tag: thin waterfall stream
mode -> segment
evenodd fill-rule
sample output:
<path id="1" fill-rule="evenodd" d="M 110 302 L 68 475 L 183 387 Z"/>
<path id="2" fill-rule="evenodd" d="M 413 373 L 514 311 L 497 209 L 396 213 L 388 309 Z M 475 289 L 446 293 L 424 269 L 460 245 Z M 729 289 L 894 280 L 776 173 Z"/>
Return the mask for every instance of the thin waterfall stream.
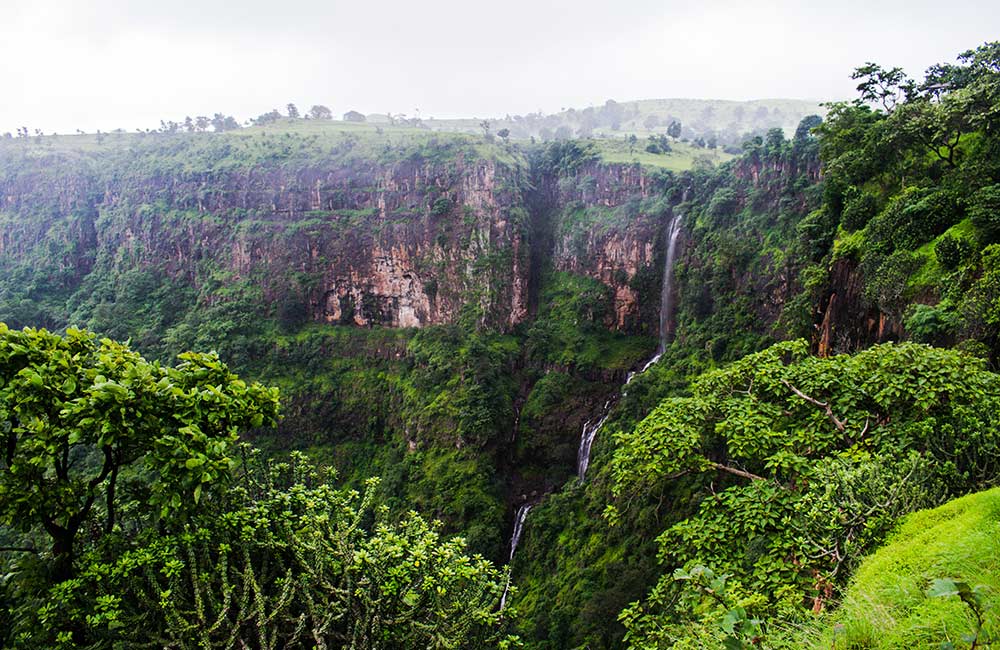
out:
<path id="1" fill-rule="evenodd" d="M 676 256 L 676 246 L 681 229 L 683 214 L 678 212 L 671 217 L 666 236 L 666 250 L 661 289 L 661 305 L 659 317 L 659 344 L 656 352 L 638 372 L 630 372 L 625 383 L 625 387 L 638 375 L 643 373 L 660 360 L 668 345 L 671 332 L 670 328 L 673 303 L 672 272 Z M 610 415 L 614 400 L 607 400 L 601 414 L 594 425 L 592 419 L 584 424 L 578 453 L 577 474 L 580 481 L 584 481 L 589 464 L 592 445 L 597 434 Z"/>
<path id="2" fill-rule="evenodd" d="M 501 611 L 504 609 L 509 591 L 510 583 L 510 564 L 512 561 L 521 537 L 527 516 L 531 509 L 533 504 L 525 503 L 518 510 L 515 517 L 515 523 L 511 542 L 511 546 L 508 563 L 508 572 L 503 594 L 501 600 L 500 607 Z"/>
<path id="3" fill-rule="evenodd" d="M 671 332 L 670 321 L 673 304 L 673 293 L 671 281 L 676 252 L 676 245 L 681 229 L 683 214 L 678 212 L 671 217 L 666 234 L 666 250 L 661 292 L 661 304 L 659 318 L 659 344 L 656 352 L 638 372 L 630 372 L 625 383 L 625 387 L 639 374 L 644 373 L 662 357 L 669 342 Z M 577 456 L 577 476 L 580 483 L 584 482 L 586 473 L 589 466 L 592 444 L 597 434 L 609 417 L 616 400 L 612 398 L 605 402 L 600 416 L 595 420 L 589 420 L 584 424 Z M 501 611 L 505 607 L 510 585 L 510 566 L 523 533 L 525 523 L 533 504 L 525 503 L 518 510 L 515 516 L 508 566 L 507 579 L 500 605 Z M 681 200 L 687 201 L 687 190 Z"/>

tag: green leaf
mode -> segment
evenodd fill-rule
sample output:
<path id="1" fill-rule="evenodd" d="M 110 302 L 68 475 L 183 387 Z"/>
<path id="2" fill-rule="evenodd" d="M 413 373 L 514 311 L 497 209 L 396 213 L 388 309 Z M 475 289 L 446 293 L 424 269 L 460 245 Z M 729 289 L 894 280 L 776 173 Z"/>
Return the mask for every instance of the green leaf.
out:
<path id="1" fill-rule="evenodd" d="M 747 616 L 745 609 L 741 607 L 737 607 L 727 612 L 723 618 L 720 624 L 723 630 L 729 634 L 735 634 L 736 625 L 746 620 Z"/>

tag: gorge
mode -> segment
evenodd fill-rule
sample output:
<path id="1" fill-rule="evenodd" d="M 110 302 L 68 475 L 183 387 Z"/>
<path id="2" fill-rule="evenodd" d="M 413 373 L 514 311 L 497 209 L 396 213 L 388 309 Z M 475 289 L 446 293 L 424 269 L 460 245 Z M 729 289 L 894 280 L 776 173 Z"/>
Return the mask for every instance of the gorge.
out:
<path id="1" fill-rule="evenodd" d="M 642 142 L 633 134 L 518 139 L 484 127 L 451 134 L 405 120 L 390 124 L 279 116 L 246 129 L 0 138 L 0 389 L 6 421 L 0 483 L 0 647 L 39 638 L 126 645 L 114 615 L 135 623 L 152 611 L 176 641 L 198 625 L 206 648 L 258 631 L 255 649 L 313 635 L 302 647 L 422 647 L 525 647 L 531 650 L 662 647 L 808 647 L 848 589 L 850 577 L 904 516 L 989 485 L 999 468 L 997 409 L 998 184 L 995 51 L 988 48 L 951 80 L 960 90 L 912 86 L 896 112 L 860 102 L 833 104 L 828 115 L 749 134 L 738 154 L 665 125 Z M 969 135 L 929 149 L 923 129 L 934 116 Z M 600 110 L 610 134 L 645 121 L 613 103 Z M 83 471 L 75 491 L 60 484 Z M 31 490 L 56 485 L 42 500 Z"/>

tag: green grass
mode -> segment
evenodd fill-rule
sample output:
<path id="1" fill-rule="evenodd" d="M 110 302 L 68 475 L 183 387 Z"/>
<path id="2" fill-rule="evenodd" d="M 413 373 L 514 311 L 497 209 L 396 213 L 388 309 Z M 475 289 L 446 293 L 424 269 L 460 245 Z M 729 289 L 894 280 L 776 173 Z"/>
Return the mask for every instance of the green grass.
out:
<path id="1" fill-rule="evenodd" d="M 922 263 L 919 269 L 909 278 L 908 283 L 910 288 L 918 291 L 922 289 L 936 286 L 944 273 L 935 253 L 935 245 L 945 237 L 953 237 L 967 241 L 974 241 L 976 234 L 971 219 L 967 218 L 953 226 L 939 236 L 923 245 L 915 252 Z"/>
<path id="2" fill-rule="evenodd" d="M 970 647 L 960 637 L 974 630 L 974 619 L 970 610 L 955 597 L 931 598 L 926 595 L 930 583 L 936 578 L 955 578 L 983 588 L 995 609 L 1000 595 L 1000 488 L 958 498 L 938 508 L 915 513 L 907 517 L 888 543 L 865 561 L 854 577 L 842 604 L 831 616 L 830 624 L 813 648 L 863 648 L 873 650 L 939 648 L 944 641 L 954 641 L 958 649 Z M 986 632 L 993 635 L 1000 633 L 996 610 L 987 615 Z"/>
<path id="3" fill-rule="evenodd" d="M 666 154 L 655 154 L 645 151 L 648 140 L 640 139 L 632 148 L 625 139 L 599 139 L 593 141 L 600 153 L 602 160 L 612 163 L 637 163 L 646 167 L 659 168 L 677 172 L 685 171 L 693 168 L 698 160 L 715 167 L 736 157 L 719 149 L 700 148 L 683 142 L 671 142 L 672 151 Z"/>
<path id="4" fill-rule="evenodd" d="M 466 133 L 442 133 L 412 127 L 323 120 L 286 119 L 268 124 L 218 133 L 141 133 L 131 132 L 95 134 L 57 135 L 9 139 L 0 138 L 0 155 L 38 157 L 55 154 L 99 154 L 155 151 L 163 159 L 177 158 L 177 164 L 185 163 L 189 166 L 193 157 L 196 165 L 202 162 L 197 154 L 205 150 L 212 163 L 220 164 L 218 148 L 227 146 L 225 157 L 254 165 L 261 163 L 260 156 L 301 157 L 329 156 L 332 149 L 339 156 L 346 145 L 350 146 L 351 157 L 371 159 L 397 152 L 407 155 L 415 152 L 430 153 L 445 146 L 453 150 L 467 148 L 480 157 L 511 165 L 523 162 L 520 152 L 497 141 L 490 143 L 480 136 Z"/>

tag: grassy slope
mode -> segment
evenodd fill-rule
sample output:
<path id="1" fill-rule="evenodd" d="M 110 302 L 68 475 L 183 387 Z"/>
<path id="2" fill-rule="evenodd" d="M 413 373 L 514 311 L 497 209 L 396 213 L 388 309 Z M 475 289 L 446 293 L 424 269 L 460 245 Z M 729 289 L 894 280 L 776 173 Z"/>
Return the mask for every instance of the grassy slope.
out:
<path id="1" fill-rule="evenodd" d="M 189 146 L 179 150 L 190 164 L 192 155 L 191 147 L 202 144 L 225 142 L 237 148 L 228 155 L 232 158 L 244 152 L 248 157 L 255 147 L 249 142 L 255 139 L 288 135 L 296 138 L 295 149 L 301 149 L 304 139 L 306 146 L 336 147 L 350 141 L 352 145 L 351 152 L 353 157 L 375 159 L 387 152 L 401 148 L 411 149 L 435 142 L 445 142 L 471 145 L 481 157 L 494 159 L 507 164 L 514 164 L 518 157 L 513 150 L 499 143 L 491 144 L 476 136 L 467 134 L 444 134 L 410 127 L 356 123 L 328 120 L 283 119 L 270 124 L 219 133 L 116 133 L 69 135 L 52 135 L 22 139 L 0 139 L 0 156 L 24 153 L 31 155 L 43 155 L 49 153 L 103 153 L 148 147 L 154 143 L 183 142 Z M 273 157 L 282 154 L 272 139 L 265 153 Z M 158 156 L 169 155 L 169 151 L 157 151 Z"/>
<path id="2" fill-rule="evenodd" d="M 672 151 L 665 154 L 654 154 L 646 151 L 647 140 L 641 140 L 633 147 L 620 138 L 611 140 L 593 140 L 603 160 L 612 163 L 638 163 L 644 166 L 664 169 L 675 172 L 681 172 L 694 168 L 698 162 L 714 166 L 732 160 L 735 156 L 724 152 L 720 149 L 699 148 L 683 142 L 671 142 Z"/>
<path id="3" fill-rule="evenodd" d="M 954 641 L 959 648 L 969 647 L 960 637 L 974 629 L 974 617 L 957 597 L 929 598 L 925 593 L 933 579 L 946 577 L 964 580 L 973 586 L 982 585 L 993 604 L 1000 593 L 1000 488 L 958 498 L 936 509 L 918 512 L 907 517 L 889 543 L 865 561 L 854 577 L 841 607 L 832 614 L 831 626 L 814 642 L 814 648 L 858 648 L 883 649 L 938 648 L 943 641 Z M 995 634 L 1000 631 L 994 610 L 992 617 L 987 616 L 987 631 Z"/>

